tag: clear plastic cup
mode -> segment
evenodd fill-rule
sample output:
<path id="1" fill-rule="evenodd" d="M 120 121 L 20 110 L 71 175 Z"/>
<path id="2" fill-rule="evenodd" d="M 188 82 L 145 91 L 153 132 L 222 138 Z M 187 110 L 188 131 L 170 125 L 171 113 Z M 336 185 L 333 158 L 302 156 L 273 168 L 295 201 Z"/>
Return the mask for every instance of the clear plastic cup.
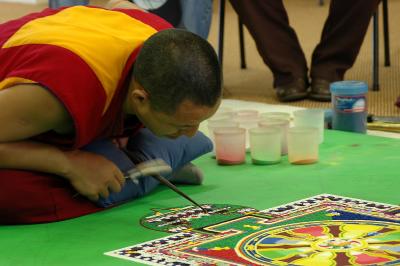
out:
<path id="1" fill-rule="evenodd" d="M 279 119 L 265 118 L 259 122 L 258 125 L 259 127 L 264 128 L 275 127 L 279 127 L 281 130 L 281 155 L 286 155 L 288 151 L 287 142 L 287 135 L 290 123 L 291 122 L 287 119 Z"/>
<path id="2" fill-rule="evenodd" d="M 228 112 L 233 112 L 233 108 L 228 107 L 224 107 L 220 106 L 217 110 L 216 114 L 217 113 L 221 113 L 219 112 L 223 113 Z"/>
<path id="3" fill-rule="evenodd" d="M 238 118 L 254 118 L 259 117 L 259 112 L 258 110 L 246 109 L 241 109 L 243 110 L 239 110 L 235 113 L 235 117 Z"/>
<path id="4" fill-rule="evenodd" d="M 265 112 L 260 114 L 260 117 L 264 119 L 280 119 L 289 120 L 290 122 L 291 115 L 290 113 L 284 112 Z"/>
<path id="5" fill-rule="evenodd" d="M 215 114 L 206 121 L 211 122 L 227 120 L 231 120 L 234 118 L 232 118 L 233 116 L 232 115 L 228 113 L 223 113 L 225 114 Z"/>
<path id="6" fill-rule="evenodd" d="M 221 165 L 230 165 L 241 164 L 245 162 L 245 156 L 246 152 L 245 143 L 245 136 L 246 130 L 242 128 L 218 128 L 214 130 L 215 142 L 215 148 L 217 163 Z"/>
<path id="7" fill-rule="evenodd" d="M 318 153 L 319 147 L 318 136 L 319 132 L 317 128 L 311 127 L 294 127 L 288 129 L 288 159 L 290 163 L 295 164 L 310 164 L 314 163 L 318 161 Z"/>
<path id="8" fill-rule="evenodd" d="M 322 143 L 324 139 L 324 110 L 322 109 L 305 109 L 303 110 L 297 110 L 293 112 L 294 118 L 294 126 L 297 127 L 314 127 L 318 129 L 318 136 L 317 136 L 319 143 Z"/>
<path id="9" fill-rule="evenodd" d="M 236 112 L 231 108 L 224 107 L 220 107 L 216 112 L 213 117 L 226 116 L 230 117 L 228 118 L 233 118 L 235 116 Z"/>
<path id="10" fill-rule="evenodd" d="M 215 153 L 215 139 L 214 130 L 218 128 L 238 128 L 240 124 L 231 120 L 227 119 L 228 120 L 208 120 L 208 121 L 207 125 L 209 134 L 208 135 L 214 146 L 213 153 Z"/>
<path id="11" fill-rule="evenodd" d="M 208 123 L 207 124 L 210 136 L 214 137 L 213 136 L 213 130 L 217 128 L 235 128 L 239 127 L 239 123 L 231 120 L 217 120 L 215 121 L 208 121 Z"/>
<path id="12" fill-rule="evenodd" d="M 258 127 L 258 124 L 261 120 L 262 119 L 257 116 L 253 117 L 251 116 L 247 117 L 237 117 L 233 120 L 239 124 L 239 127 L 246 129 L 246 148 L 248 151 L 250 147 L 249 134 L 249 129 L 253 128 Z"/>
<path id="13" fill-rule="evenodd" d="M 279 163 L 281 159 L 281 134 L 282 129 L 278 127 L 269 127 L 267 128 L 253 128 L 249 130 L 250 138 L 250 152 L 253 164 L 262 165 L 266 165 Z"/>

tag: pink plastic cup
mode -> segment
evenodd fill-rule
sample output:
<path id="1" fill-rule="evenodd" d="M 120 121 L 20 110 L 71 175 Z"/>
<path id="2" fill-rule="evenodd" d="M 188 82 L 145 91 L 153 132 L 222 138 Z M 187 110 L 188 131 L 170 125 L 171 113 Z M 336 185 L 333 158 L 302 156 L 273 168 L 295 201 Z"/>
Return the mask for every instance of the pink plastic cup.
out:
<path id="1" fill-rule="evenodd" d="M 246 130 L 242 128 L 214 128 L 215 148 L 217 163 L 221 165 L 232 165 L 241 164 L 245 162 L 246 148 L 245 136 Z"/>

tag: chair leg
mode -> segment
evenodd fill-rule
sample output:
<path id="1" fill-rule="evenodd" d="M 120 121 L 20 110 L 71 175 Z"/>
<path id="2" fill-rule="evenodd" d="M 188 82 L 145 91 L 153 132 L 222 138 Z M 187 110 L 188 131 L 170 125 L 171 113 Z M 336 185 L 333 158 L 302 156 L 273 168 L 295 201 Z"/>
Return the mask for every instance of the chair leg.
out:
<path id="1" fill-rule="evenodd" d="M 383 24 L 384 36 L 384 66 L 390 66 L 390 56 L 389 37 L 389 33 L 388 14 L 388 5 L 387 0 L 383 0 L 382 3 Z"/>
<path id="2" fill-rule="evenodd" d="M 243 24 L 240 18 L 238 18 L 239 32 L 239 39 L 240 51 L 240 55 L 241 69 L 247 69 L 245 56 L 244 39 Z"/>
<path id="3" fill-rule="evenodd" d="M 373 15 L 373 90 L 378 92 L 379 88 L 379 22 L 378 11 L 375 11 Z"/>
<path id="4" fill-rule="evenodd" d="M 223 55 L 224 37 L 224 27 L 225 9 L 225 0 L 220 0 L 219 5 L 219 31 L 218 50 L 218 57 L 220 64 L 222 70 L 223 60 Z"/>
<path id="5" fill-rule="evenodd" d="M 319 0 L 319 5 L 322 6 L 324 5 L 324 0 Z"/>

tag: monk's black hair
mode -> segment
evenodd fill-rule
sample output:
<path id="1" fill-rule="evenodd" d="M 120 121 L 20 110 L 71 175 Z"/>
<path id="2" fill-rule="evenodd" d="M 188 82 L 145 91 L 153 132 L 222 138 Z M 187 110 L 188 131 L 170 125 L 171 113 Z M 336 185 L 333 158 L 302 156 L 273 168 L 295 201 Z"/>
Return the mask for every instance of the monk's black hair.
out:
<path id="1" fill-rule="evenodd" d="M 222 75 L 218 59 L 214 50 L 208 42 L 199 36 L 188 31 L 177 29 L 169 29 L 158 32 L 146 40 L 137 57 L 133 71 L 133 77 L 149 94 L 151 107 L 155 110 L 171 114 L 175 112 L 179 104 L 185 100 L 189 100 L 197 105 L 212 107 L 216 104 L 222 93 Z"/>

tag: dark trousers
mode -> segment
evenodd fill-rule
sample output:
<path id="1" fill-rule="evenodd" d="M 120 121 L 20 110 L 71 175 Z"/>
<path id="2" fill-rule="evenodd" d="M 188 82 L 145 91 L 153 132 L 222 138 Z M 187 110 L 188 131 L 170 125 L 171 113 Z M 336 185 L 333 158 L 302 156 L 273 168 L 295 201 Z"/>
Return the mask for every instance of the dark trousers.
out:
<path id="1" fill-rule="evenodd" d="M 288 84 L 298 78 L 307 78 L 308 71 L 307 62 L 294 29 L 289 24 L 287 13 L 281 0 L 230 0 L 233 7 L 255 40 L 257 48 L 265 63 L 272 71 L 274 78 L 274 87 Z M 311 78 L 321 78 L 331 81 L 342 80 L 346 71 L 353 66 L 360 49 L 372 15 L 381 0 L 331 0 L 329 14 L 323 29 L 320 42 L 313 52 L 310 73 Z M 313 19 L 311 13 L 309 19 Z"/>

